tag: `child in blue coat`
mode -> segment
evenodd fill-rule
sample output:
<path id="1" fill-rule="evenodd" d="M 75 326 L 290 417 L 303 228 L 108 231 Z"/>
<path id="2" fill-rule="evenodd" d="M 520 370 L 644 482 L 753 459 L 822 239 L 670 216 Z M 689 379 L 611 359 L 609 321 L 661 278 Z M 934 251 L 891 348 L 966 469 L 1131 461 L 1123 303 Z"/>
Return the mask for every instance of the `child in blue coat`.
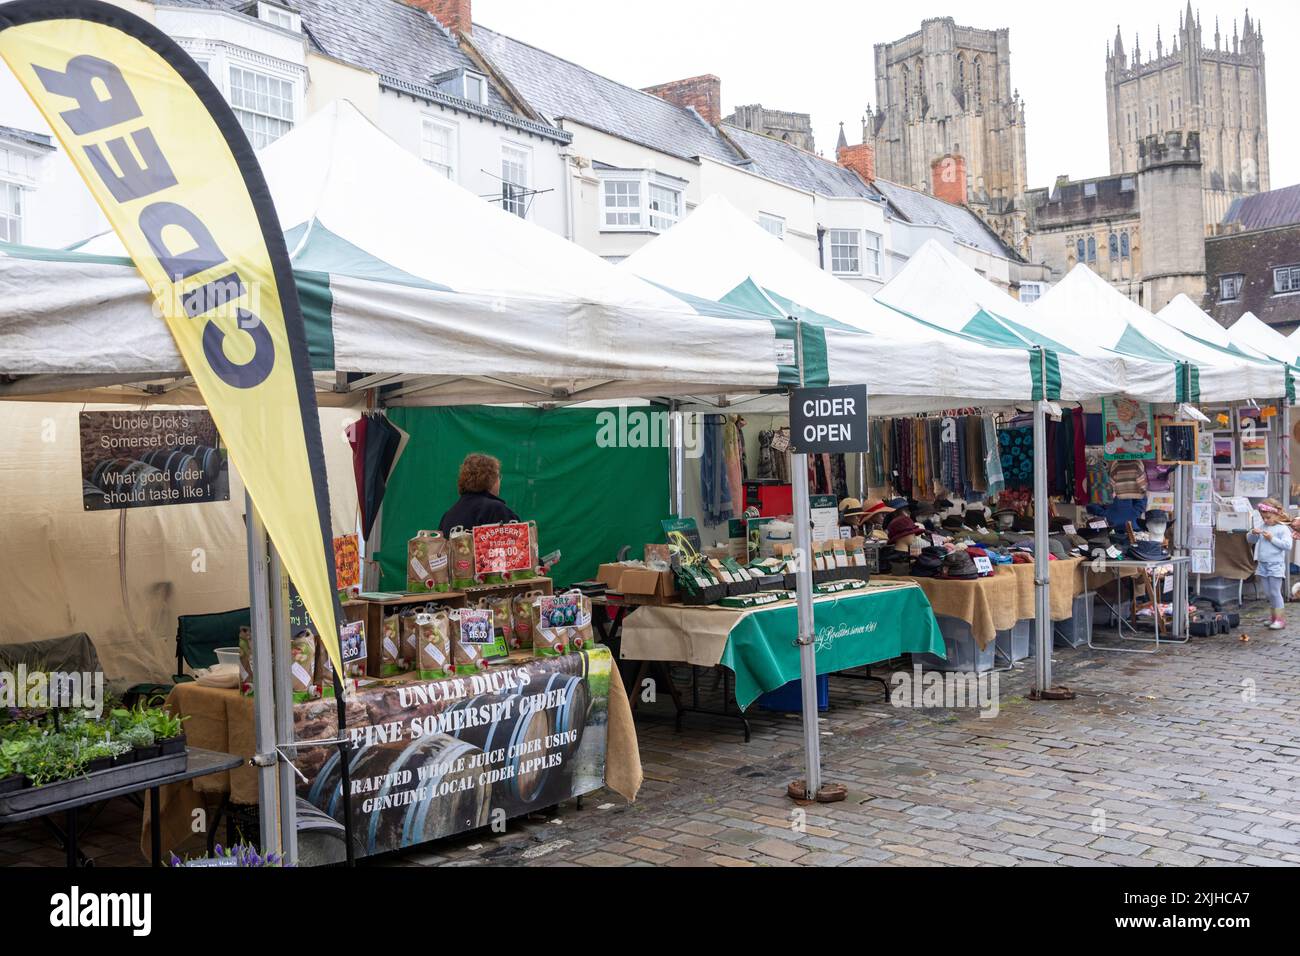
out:
<path id="1" fill-rule="evenodd" d="M 1269 498 L 1259 503 L 1258 510 L 1263 520 L 1263 527 L 1256 527 L 1247 537 L 1248 542 L 1254 545 L 1254 557 L 1257 562 L 1256 575 L 1263 583 L 1270 601 L 1271 611 L 1270 629 L 1279 630 L 1286 626 L 1283 590 L 1287 565 L 1290 559 L 1293 541 L 1289 517 L 1277 500 Z"/>

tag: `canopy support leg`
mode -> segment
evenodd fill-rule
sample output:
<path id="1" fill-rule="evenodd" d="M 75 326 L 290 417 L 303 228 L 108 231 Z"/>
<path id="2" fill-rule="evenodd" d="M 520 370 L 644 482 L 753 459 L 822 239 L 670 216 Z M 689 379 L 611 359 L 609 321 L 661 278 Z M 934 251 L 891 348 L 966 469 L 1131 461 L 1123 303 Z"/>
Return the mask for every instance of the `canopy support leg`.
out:
<path id="1" fill-rule="evenodd" d="M 279 839 L 277 759 L 276 755 L 275 701 L 268 563 L 268 539 L 264 525 L 250 497 L 246 494 L 246 533 L 247 539 L 254 695 L 255 763 L 258 779 L 260 838 L 259 851 L 263 854 L 281 849 Z"/>
<path id="2" fill-rule="evenodd" d="M 290 759 L 296 757 L 291 674 L 291 637 L 289 615 L 289 580 L 277 550 L 271 541 L 270 546 L 270 578 L 273 644 L 272 652 L 275 688 L 274 703 L 275 709 L 278 777 L 280 794 L 279 813 L 282 853 L 285 865 L 296 866 L 298 861 L 295 771 Z"/>

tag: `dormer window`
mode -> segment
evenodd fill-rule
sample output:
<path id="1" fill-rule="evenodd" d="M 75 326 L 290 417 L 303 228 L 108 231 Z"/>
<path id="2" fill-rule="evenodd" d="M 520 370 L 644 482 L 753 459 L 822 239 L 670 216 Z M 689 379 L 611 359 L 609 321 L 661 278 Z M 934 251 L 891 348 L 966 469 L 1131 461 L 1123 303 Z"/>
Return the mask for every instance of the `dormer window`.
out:
<path id="1" fill-rule="evenodd" d="M 258 0 L 256 14 L 258 19 L 273 26 L 294 32 L 301 32 L 301 23 L 299 15 L 287 8 L 278 4 Z"/>
<path id="2" fill-rule="evenodd" d="M 461 68 L 431 78 L 434 86 L 443 93 L 480 105 L 487 105 L 489 88 L 487 78 L 484 74 Z"/>

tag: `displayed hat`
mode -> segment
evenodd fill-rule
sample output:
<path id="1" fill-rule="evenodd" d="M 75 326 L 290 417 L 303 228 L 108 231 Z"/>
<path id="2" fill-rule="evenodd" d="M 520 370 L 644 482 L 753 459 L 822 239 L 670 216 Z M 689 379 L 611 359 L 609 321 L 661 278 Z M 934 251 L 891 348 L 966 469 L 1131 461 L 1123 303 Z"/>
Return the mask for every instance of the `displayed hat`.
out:
<path id="1" fill-rule="evenodd" d="M 980 576 L 973 559 L 966 551 L 954 551 L 943 559 L 942 577 L 950 579 L 963 580 L 975 580 Z"/>
<path id="2" fill-rule="evenodd" d="M 872 516 L 880 514 L 892 513 L 897 509 L 882 500 L 873 503 L 867 506 L 863 509 L 862 513 L 868 516 Z"/>
<path id="3" fill-rule="evenodd" d="M 1134 560 L 1143 561 L 1155 561 L 1168 560 L 1169 554 L 1160 542 L 1152 541 L 1138 541 L 1128 546 L 1124 557 Z"/>
<path id="4" fill-rule="evenodd" d="M 908 508 L 909 502 L 907 498 L 903 497 L 896 497 L 888 500 L 888 506 L 894 510 L 900 510 Z"/>
<path id="5" fill-rule="evenodd" d="M 905 537 L 922 533 L 926 530 L 920 526 L 908 514 L 901 514 L 890 521 L 886 529 L 889 544 L 893 544 Z"/>
<path id="6" fill-rule="evenodd" d="M 1012 526 L 1014 530 L 1019 531 L 1032 532 L 1034 529 L 1034 519 L 1030 516 L 1016 513 Z"/>
<path id="7" fill-rule="evenodd" d="M 847 497 L 840 501 L 838 508 L 841 518 L 859 516 L 865 514 L 862 502 L 855 498 Z"/>
<path id="8" fill-rule="evenodd" d="M 950 499 L 941 496 L 936 498 L 933 503 L 933 507 L 938 510 L 944 510 L 956 507 Z"/>
<path id="9" fill-rule="evenodd" d="M 937 577 L 944 566 L 945 561 L 948 556 L 946 549 L 939 547 L 927 547 L 912 561 L 911 574 L 916 577 Z"/>
<path id="10" fill-rule="evenodd" d="M 1050 532 L 1064 532 L 1067 525 L 1073 524 L 1067 519 L 1060 516 L 1050 516 L 1048 526 Z"/>
<path id="11" fill-rule="evenodd" d="M 1071 557 L 1065 543 L 1059 537 L 1049 537 L 1048 544 L 1050 555 L 1060 560 L 1064 560 Z"/>
<path id="12" fill-rule="evenodd" d="M 931 516 L 936 514 L 935 506 L 928 502 L 917 502 L 912 509 L 913 518 L 919 518 Z"/>
<path id="13" fill-rule="evenodd" d="M 959 531 L 965 530 L 965 524 L 961 515 L 950 515 L 943 518 L 940 525 L 946 530 Z"/>
<path id="14" fill-rule="evenodd" d="M 1077 553 L 1086 555 L 1089 553 L 1087 540 L 1076 534 L 1072 535 L 1068 534 L 1060 533 L 1051 535 L 1050 539 L 1054 541 L 1059 541 L 1067 552 Z"/>

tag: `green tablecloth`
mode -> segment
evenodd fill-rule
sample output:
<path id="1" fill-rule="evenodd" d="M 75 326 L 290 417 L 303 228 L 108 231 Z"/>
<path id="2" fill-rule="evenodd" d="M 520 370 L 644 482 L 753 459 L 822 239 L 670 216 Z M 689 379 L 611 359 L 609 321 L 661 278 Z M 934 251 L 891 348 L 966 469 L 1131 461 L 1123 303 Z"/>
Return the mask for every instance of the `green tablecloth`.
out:
<path id="1" fill-rule="evenodd" d="M 905 587 L 819 600 L 814 603 L 817 674 L 827 674 L 894 658 L 906 653 L 928 653 L 945 658 L 945 648 L 936 619 L 925 593 L 919 587 Z M 794 643 L 797 633 L 797 606 L 791 603 L 749 612 L 731 628 L 720 662 L 736 673 L 735 697 L 742 710 L 760 696 L 800 677 L 799 649 Z"/>

